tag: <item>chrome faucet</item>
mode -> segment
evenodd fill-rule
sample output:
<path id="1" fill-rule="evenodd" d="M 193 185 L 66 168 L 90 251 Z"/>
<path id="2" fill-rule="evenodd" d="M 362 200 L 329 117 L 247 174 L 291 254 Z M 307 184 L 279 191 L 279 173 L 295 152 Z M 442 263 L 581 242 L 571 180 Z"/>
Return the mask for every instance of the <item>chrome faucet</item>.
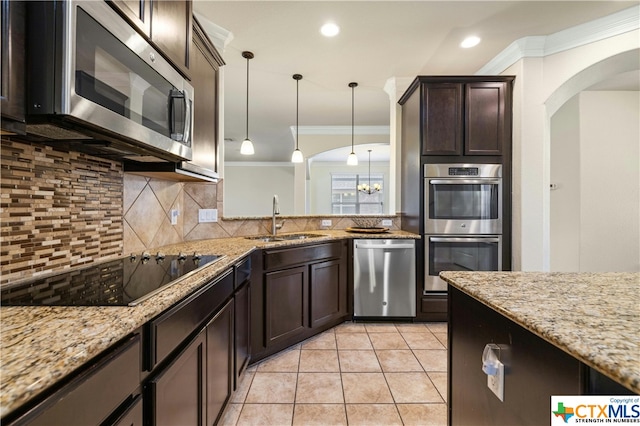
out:
<path id="1" fill-rule="evenodd" d="M 284 219 L 281 223 L 277 224 L 276 223 L 276 215 L 280 214 L 278 202 L 278 196 L 274 194 L 273 198 L 273 202 L 272 223 L 272 236 L 274 236 L 275 238 L 278 229 L 281 229 L 284 223 Z"/>

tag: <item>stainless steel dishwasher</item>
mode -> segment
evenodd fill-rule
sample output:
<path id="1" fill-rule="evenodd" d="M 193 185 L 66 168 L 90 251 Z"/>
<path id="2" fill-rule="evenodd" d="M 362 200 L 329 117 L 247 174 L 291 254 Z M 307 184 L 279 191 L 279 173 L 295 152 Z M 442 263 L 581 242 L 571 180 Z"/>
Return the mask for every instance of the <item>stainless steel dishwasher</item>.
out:
<path id="1" fill-rule="evenodd" d="M 354 317 L 415 317 L 416 309 L 416 276 L 415 241 L 406 239 L 354 239 Z"/>

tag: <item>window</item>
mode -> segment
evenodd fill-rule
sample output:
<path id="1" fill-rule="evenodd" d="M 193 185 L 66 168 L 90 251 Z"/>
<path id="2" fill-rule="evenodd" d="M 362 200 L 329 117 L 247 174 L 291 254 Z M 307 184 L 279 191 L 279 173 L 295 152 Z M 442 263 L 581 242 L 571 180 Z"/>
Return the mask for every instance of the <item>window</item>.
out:
<path id="1" fill-rule="evenodd" d="M 332 214 L 342 215 L 351 214 L 383 214 L 384 186 L 382 173 L 372 173 L 371 178 L 369 183 L 369 175 L 339 173 L 341 174 L 331 174 L 331 180 Z M 367 194 L 356 189 L 359 184 L 369 184 L 372 186 L 377 183 L 380 184 L 383 189 L 371 194 Z"/>

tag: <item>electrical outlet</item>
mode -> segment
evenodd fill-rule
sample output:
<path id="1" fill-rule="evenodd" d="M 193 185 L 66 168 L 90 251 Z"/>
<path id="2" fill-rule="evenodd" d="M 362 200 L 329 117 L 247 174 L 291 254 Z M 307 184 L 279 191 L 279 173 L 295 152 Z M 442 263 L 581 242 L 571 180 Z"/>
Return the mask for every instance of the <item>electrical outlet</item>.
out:
<path id="1" fill-rule="evenodd" d="M 498 361 L 497 362 L 497 374 L 493 375 L 487 375 L 487 385 L 490 390 L 497 396 L 500 401 L 504 401 L 504 364 Z"/>
<path id="2" fill-rule="evenodd" d="M 198 223 L 218 222 L 217 212 L 217 209 L 199 209 Z"/>
<path id="3" fill-rule="evenodd" d="M 393 225 L 393 221 L 390 219 L 383 219 L 382 222 L 382 226 L 391 226 Z"/>
<path id="4" fill-rule="evenodd" d="M 170 211 L 170 215 L 171 225 L 177 225 L 178 222 L 179 210 L 175 209 L 173 209 Z"/>
<path id="5" fill-rule="evenodd" d="M 329 227 L 332 226 L 332 220 L 322 220 L 321 222 L 321 226 L 325 227 Z"/>

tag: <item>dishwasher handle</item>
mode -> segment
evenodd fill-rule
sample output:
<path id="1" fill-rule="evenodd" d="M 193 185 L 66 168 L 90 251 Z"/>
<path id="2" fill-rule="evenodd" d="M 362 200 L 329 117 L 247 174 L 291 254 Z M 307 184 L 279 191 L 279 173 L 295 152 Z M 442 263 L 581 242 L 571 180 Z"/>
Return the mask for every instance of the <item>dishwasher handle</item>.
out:
<path id="1" fill-rule="evenodd" d="M 378 244 L 373 244 L 361 243 L 355 242 L 355 248 L 362 249 L 384 249 L 388 250 L 393 249 L 413 249 L 415 246 L 412 244 L 396 244 L 392 245 Z"/>

